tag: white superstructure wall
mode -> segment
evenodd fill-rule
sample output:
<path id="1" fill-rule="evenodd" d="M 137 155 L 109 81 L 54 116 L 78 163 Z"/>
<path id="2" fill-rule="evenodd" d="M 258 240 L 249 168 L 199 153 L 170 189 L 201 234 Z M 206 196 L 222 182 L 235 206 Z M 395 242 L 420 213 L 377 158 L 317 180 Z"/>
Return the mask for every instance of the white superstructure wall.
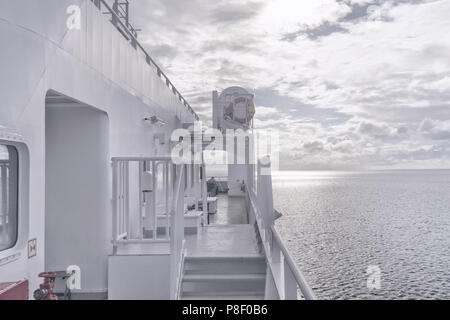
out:
<path id="1" fill-rule="evenodd" d="M 29 195 L 22 195 L 19 200 L 22 207 L 29 206 L 29 218 L 19 217 L 19 223 L 26 227 L 25 238 L 37 240 L 37 256 L 28 257 L 26 242 L 20 242 L 18 246 L 0 253 L 0 282 L 14 281 L 26 278 L 30 280 L 30 294 L 42 281 L 36 276 L 45 269 L 46 134 L 46 95 L 55 92 L 82 104 L 90 106 L 107 115 L 109 122 L 109 157 L 130 156 L 150 156 L 169 154 L 168 140 L 172 130 L 184 123 L 195 120 L 180 100 L 158 75 L 155 69 L 146 63 L 143 54 L 132 47 L 109 21 L 109 16 L 101 13 L 90 0 L 16 0 L 0 2 L 0 39 L 2 47 L 0 54 L 0 139 L 19 141 L 29 149 Z M 66 25 L 68 17 L 67 8 L 72 5 L 79 5 L 81 17 L 80 29 L 69 30 Z M 160 129 L 142 119 L 156 115 L 167 124 Z M 110 170 L 103 187 L 110 192 Z M 161 144 L 156 138 L 163 133 L 167 143 Z M 92 291 L 105 289 L 101 284 L 94 283 Z M 111 213 L 111 205 L 108 201 L 105 215 Z"/>
<path id="2" fill-rule="evenodd" d="M 111 231 L 111 216 L 108 206 L 111 197 L 108 186 L 110 166 L 109 161 L 109 122 L 107 114 L 87 106 L 69 107 L 54 106 L 46 108 L 46 186 L 45 231 L 45 270 L 64 270 L 71 265 L 78 265 L 82 271 L 82 291 L 89 293 L 98 293 L 105 292 L 107 287 L 107 257 L 112 251 L 110 247 Z"/>

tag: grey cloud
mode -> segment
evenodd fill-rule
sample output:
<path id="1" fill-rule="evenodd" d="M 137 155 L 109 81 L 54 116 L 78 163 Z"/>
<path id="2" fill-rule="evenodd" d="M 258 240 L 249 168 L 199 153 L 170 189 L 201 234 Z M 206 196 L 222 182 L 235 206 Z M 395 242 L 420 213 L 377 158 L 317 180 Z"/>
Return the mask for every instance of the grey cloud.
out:
<path id="1" fill-rule="evenodd" d="M 355 4 L 351 5 L 351 12 L 341 19 L 341 21 L 350 21 L 360 19 L 367 17 L 368 13 L 368 7 L 374 5 L 378 5 L 380 1 L 374 1 L 364 4 Z M 342 2 L 348 3 L 348 1 L 344 1 Z"/>
<path id="2" fill-rule="evenodd" d="M 410 130 L 406 127 L 400 127 L 398 128 L 397 129 L 397 134 L 407 134 L 409 131 Z"/>
<path id="3" fill-rule="evenodd" d="M 404 127 L 395 127 L 390 125 L 384 124 L 376 124 L 369 122 L 361 122 L 359 125 L 358 132 L 373 139 L 381 140 L 385 141 L 394 140 L 399 140 L 404 139 L 409 137 L 408 132 L 408 128 Z"/>
<path id="4" fill-rule="evenodd" d="M 365 3 L 352 3 L 352 1 L 346 0 L 337 0 L 337 2 L 341 2 L 345 3 L 350 6 L 351 10 L 352 11 L 338 21 L 343 22 L 351 22 L 356 23 L 367 20 L 374 12 L 378 6 L 380 9 L 386 1 L 384 0 L 376 0 L 368 1 Z M 418 4 L 426 2 L 430 2 L 430 0 L 397 0 L 390 2 L 394 7 L 403 4 Z M 393 21 L 384 10 L 380 10 L 378 19 L 382 21 Z"/>
<path id="5" fill-rule="evenodd" d="M 427 118 L 423 120 L 419 126 L 419 131 L 423 133 L 425 137 L 434 140 L 450 140 L 450 120 L 445 121 L 433 120 Z"/>
<path id="6" fill-rule="evenodd" d="M 178 49 L 172 46 L 165 44 L 161 44 L 163 45 L 150 45 L 148 46 L 149 50 L 149 53 L 156 59 L 163 59 L 161 58 L 168 59 L 173 59 L 177 56 L 178 52 Z"/>
<path id="7" fill-rule="evenodd" d="M 210 52 L 226 51 L 235 53 L 248 52 L 253 52 L 257 53 L 258 49 L 256 45 L 257 44 L 257 40 L 250 39 L 242 36 L 240 38 L 228 41 L 218 40 L 214 40 L 203 43 L 202 50 L 212 53 Z"/>
<path id="8" fill-rule="evenodd" d="M 354 143 L 351 141 L 348 140 L 337 144 L 332 147 L 333 151 L 340 152 L 344 154 L 351 154 L 351 153 L 354 149 Z"/>
<path id="9" fill-rule="evenodd" d="M 404 151 L 392 155 L 393 158 L 403 160 L 420 160 L 445 159 L 450 159 L 450 150 L 443 146 L 438 145 L 434 145 L 429 148 L 425 148 L 423 147 L 416 149 L 408 151 Z"/>
<path id="10" fill-rule="evenodd" d="M 283 36 L 282 40 L 289 41 L 294 41 L 300 36 L 304 35 L 311 40 L 315 40 L 337 33 L 349 33 L 348 29 L 343 25 L 346 23 L 358 23 L 367 21 L 369 19 L 374 19 L 381 21 L 388 22 L 393 20 L 383 8 L 383 0 L 376 0 L 361 4 L 352 2 L 347 0 L 337 0 L 337 2 L 341 2 L 346 4 L 350 7 L 351 11 L 343 17 L 339 18 L 336 22 L 327 21 L 316 27 L 310 28 L 306 26 L 300 27 L 298 31 L 293 33 L 287 34 Z M 395 7 L 402 4 L 417 4 L 425 2 L 427 0 L 399 0 L 391 4 Z"/>
<path id="11" fill-rule="evenodd" d="M 305 143 L 303 146 L 304 151 L 305 151 L 310 154 L 314 154 L 322 152 L 324 150 L 324 146 L 322 142 L 318 141 L 314 141 L 314 142 Z"/>
<path id="12" fill-rule="evenodd" d="M 316 40 L 320 38 L 328 36 L 335 33 L 348 33 L 347 29 L 336 23 L 331 23 L 327 21 L 319 26 L 311 28 L 306 26 L 300 28 L 297 32 L 284 35 L 282 40 L 287 41 L 293 41 L 302 35 L 305 36 L 311 40 Z"/>
<path id="13" fill-rule="evenodd" d="M 298 119 L 303 118 L 309 118 L 313 121 L 327 125 L 334 125 L 344 123 L 353 117 L 352 116 L 338 111 L 336 108 L 317 108 L 312 105 L 303 103 L 297 99 L 282 95 L 281 95 L 273 88 L 258 88 L 255 93 L 255 101 L 257 105 L 263 105 L 269 107 L 275 107 L 281 111 L 285 112 Z"/>
<path id="14" fill-rule="evenodd" d="M 360 133 L 370 135 L 375 137 L 377 136 L 381 136 L 388 135 L 389 131 L 387 127 L 385 126 L 379 126 L 372 123 L 366 122 L 362 122 L 359 127 L 359 131 Z"/>
<path id="15" fill-rule="evenodd" d="M 299 31 L 287 36 L 286 40 L 292 40 L 299 37 L 316 41 L 283 42 L 280 50 L 279 38 L 261 36 L 256 16 L 263 8 L 262 2 L 189 0 L 141 0 L 131 2 L 134 11 L 132 18 L 144 31 L 139 35 L 157 61 L 204 120 L 211 120 L 211 89 L 222 89 L 232 85 L 240 85 L 252 90 L 256 87 L 256 105 L 277 109 L 277 114 L 257 117 L 264 127 L 278 129 L 287 137 L 281 141 L 287 146 L 300 145 L 295 156 L 291 155 L 293 169 L 304 165 L 308 168 L 356 168 L 360 162 L 370 165 L 388 165 L 423 159 L 442 159 L 448 156 L 450 132 L 444 120 L 450 120 L 450 93 L 445 87 L 440 91 L 426 86 L 448 76 L 450 48 L 439 33 L 447 32 L 442 27 L 434 34 L 430 33 L 426 42 L 420 42 L 415 37 L 403 38 L 398 35 L 399 45 L 386 53 L 370 50 L 403 32 L 396 23 L 402 24 L 403 18 L 392 22 L 393 34 L 387 31 L 386 39 L 375 39 L 365 43 L 358 32 L 364 32 L 364 24 L 368 19 L 368 5 L 378 5 L 386 1 L 371 1 L 362 5 L 353 0 L 341 0 L 351 7 L 351 13 L 334 21 L 328 21 L 315 28 L 299 27 Z M 345 35 L 339 38 L 345 43 L 360 39 L 362 45 L 368 45 L 368 51 L 329 45 L 337 40 L 333 35 Z M 406 3 L 417 4 L 430 1 L 414 1 L 396 0 L 393 6 L 404 5 L 407 13 Z M 353 76 L 349 70 L 353 63 L 361 74 L 369 72 L 369 76 Z M 339 65 L 336 57 L 349 56 L 348 62 L 344 57 Z M 333 48 L 343 49 L 339 54 L 333 55 Z M 389 20 L 389 11 L 380 19 Z M 322 57 L 329 55 L 329 63 Z M 419 34 L 430 31 L 419 29 Z M 260 61 L 251 57 L 267 58 Z M 401 7 L 395 14 L 402 14 Z M 435 26 L 444 26 L 443 21 Z"/>
<path id="16" fill-rule="evenodd" d="M 434 126 L 435 126 L 433 121 L 427 118 L 422 121 L 419 127 L 419 131 L 424 132 L 428 132 L 434 128 Z"/>
<path id="17" fill-rule="evenodd" d="M 249 20 L 254 17 L 258 15 L 260 11 L 265 5 L 261 2 L 243 2 L 239 4 L 224 3 L 220 5 L 215 6 L 210 15 L 212 23 L 226 23 L 224 24 L 233 23 L 237 23 L 243 21 Z"/>

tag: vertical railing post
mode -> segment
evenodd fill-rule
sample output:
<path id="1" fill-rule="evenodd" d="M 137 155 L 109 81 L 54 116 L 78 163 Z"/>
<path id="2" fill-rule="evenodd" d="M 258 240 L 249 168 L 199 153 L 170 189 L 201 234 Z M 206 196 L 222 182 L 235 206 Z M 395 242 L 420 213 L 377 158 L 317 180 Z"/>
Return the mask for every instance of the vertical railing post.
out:
<path id="1" fill-rule="evenodd" d="M 268 265 L 266 273 L 265 290 L 265 300 L 279 300 L 280 298 L 277 289 L 274 276 L 273 276 L 270 268 Z"/>
<path id="2" fill-rule="evenodd" d="M 165 162 L 165 191 L 166 195 L 165 202 L 166 225 L 166 236 L 168 240 L 170 237 L 170 232 L 169 234 L 170 226 L 170 210 L 169 203 L 170 203 L 169 199 L 170 193 L 169 195 L 170 191 L 169 185 L 170 186 L 169 178 L 169 174 L 170 166 L 169 162 Z"/>
<path id="3" fill-rule="evenodd" d="M 207 190 L 206 171 L 204 163 L 201 167 L 202 172 L 201 176 L 202 180 L 201 182 L 202 192 L 202 205 L 203 209 L 202 224 L 205 225 L 205 217 L 207 218 L 209 214 L 208 212 L 207 203 Z"/>
<path id="4" fill-rule="evenodd" d="M 258 190 L 257 194 L 258 210 L 260 211 L 263 224 L 264 237 L 265 241 L 269 241 L 271 244 L 271 228 L 274 223 L 274 209 L 273 204 L 272 181 L 270 172 L 271 166 L 269 157 L 261 159 L 258 163 Z"/>
<path id="5" fill-rule="evenodd" d="M 126 1 L 121 5 L 123 5 L 125 9 L 123 10 L 124 12 L 124 17 L 127 28 L 128 27 L 130 26 L 129 19 L 129 4 L 128 0 L 124 0 Z"/>
<path id="6" fill-rule="evenodd" d="M 176 299 L 176 294 L 178 267 L 180 262 L 181 256 L 182 245 L 184 238 L 184 174 L 187 174 L 184 170 L 185 165 L 178 165 L 176 168 L 176 177 L 174 185 L 174 198 L 173 200 L 174 206 L 171 218 L 171 271 L 171 299 Z"/>
<path id="7" fill-rule="evenodd" d="M 297 300 L 297 283 L 295 278 L 288 264 L 289 263 L 284 262 L 284 292 L 284 299 L 287 300 Z"/>
<path id="8" fill-rule="evenodd" d="M 125 198 L 124 203 L 125 201 L 124 224 L 125 225 L 124 229 L 127 235 L 127 239 L 131 239 L 132 236 L 130 218 L 130 185 L 129 172 L 130 168 L 129 166 L 130 162 L 129 161 L 125 161 L 124 163 L 124 167 L 125 171 L 124 176 L 125 181 L 124 182 L 125 189 L 124 196 Z"/>
<path id="9" fill-rule="evenodd" d="M 284 292 L 283 271 L 284 273 L 281 257 L 281 250 L 277 242 L 273 241 L 271 246 L 271 250 L 269 260 L 270 265 L 271 263 L 272 269 L 272 275 L 274 279 L 276 290 L 277 288 L 278 295 L 280 299 L 284 299 Z"/>
<path id="10" fill-rule="evenodd" d="M 271 168 L 270 159 L 268 156 L 258 161 L 257 202 L 258 210 L 261 215 L 262 229 L 261 239 L 265 243 L 264 248 L 266 248 L 266 254 L 268 261 L 266 276 L 266 291 L 265 295 L 266 299 L 283 298 L 280 289 L 282 289 L 282 272 L 280 248 L 274 245 L 271 228 L 274 224 L 274 214 L 272 189 Z"/>
<path id="11" fill-rule="evenodd" d="M 157 167 L 155 161 L 151 161 L 152 167 L 152 182 L 153 186 L 152 199 L 153 222 L 154 226 L 153 239 L 156 240 L 157 238 L 157 231 L 158 226 L 157 217 L 157 207 L 156 203 L 157 197 L 156 199 L 157 187 Z"/>
<path id="12" fill-rule="evenodd" d="M 246 179 L 247 189 L 249 190 L 253 190 L 254 186 L 253 171 L 254 173 L 254 166 L 253 164 L 249 164 L 247 167 L 247 181 Z"/>
<path id="13" fill-rule="evenodd" d="M 94 4 L 97 8 L 101 9 L 101 0 L 93 0 Z"/>
<path id="14" fill-rule="evenodd" d="M 176 224 L 178 225 L 177 234 L 177 238 L 178 236 L 177 242 L 179 246 L 180 251 L 182 242 L 184 239 L 184 204 L 185 194 L 184 185 L 182 184 L 180 189 L 179 192 L 178 199 L 176 199 L 177 203 L 177 208 L 176 217 L 177 217 Z M 187 173 L 185 172 L 184 171 L 182 165 L 181 168 L 181 178 L 183 182 L 183 176 Z"/>
<path id="15" fill-rule="evenodd" d="M 112 6 L 113 13 L 116 13 L 111 15 L 111 20 L 112 24 L 116 27 L 118 26 L 118 22 L 117 18 L 118 14 L 118 0 L 114 0 L 114 2 Z"/>
<path id="16" fill-rule="evenodd" d="M 113 254 L 117 254 L 117 247 L 114 242 L 117 238 L 117 211 L 118 207 L 117 206 L 118 188 L 117 183 L 118 179 L 117 174 L 117 161 L 113 160 L 112 165 L 113 180 L 112 185 L 113 183 L 112 198 L 112 213 L 113 211 L 112 220 L 112 239 L 114 244 L 113 247 Z"/>
<path id="17" fill-rule="evenodd" d="M 124 190 L 123 185 L 124 187 L 123 180 L 124 182 L 123 175 L 123 171 L 124 173 L 123 166 L 123 162 L 121 161 L 118 163 L 119 167 L 119 173 L 118 190 L 119 194 L 118 196 L 119 200 L 118 223 L 118 231 L 117 236 L 119 235 L 123 233 L 123 221 L 124 203 L 123 198 Z M 117 237 L 116 236 L 116 241 L 117 239 Z"/>
<path id="18" fill-rule="evenodd" d="M 144 203 L 144 198 L 145 196 L 143 190 L 143 183 L 144 165 L 144 161 L 140 160 L 142 161 L 139 161 L 139 169 L 138 167 L 139 173 L 139 238 L 141 241 L 144 237 L 144 212 L 145 208 Z"/>
<path id="19" fill-rule="evenodd" d="M 200 182 L 200 167 L 197 163 L 195 166 L 194 164 L 194 178 L 193 176 L 194 182 L 194 186 L 195 204 L 195 209 L 198 211 L 199 196 L 198 189 Z"/>

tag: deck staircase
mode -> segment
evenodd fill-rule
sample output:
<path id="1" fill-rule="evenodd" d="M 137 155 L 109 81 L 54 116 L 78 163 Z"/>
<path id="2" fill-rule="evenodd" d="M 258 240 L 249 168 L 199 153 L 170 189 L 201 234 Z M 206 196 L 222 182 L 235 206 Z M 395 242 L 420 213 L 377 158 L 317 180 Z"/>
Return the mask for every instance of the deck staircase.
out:
<path id="1" fill-rule="evenodd" d="M 256 256 L 222 257 L 186 257 L 184 265 L 184 271 L 182 279 L 181 296 L 182 300 L 264 300 L 266 272 L 266 264 L 264 256 Z"/>

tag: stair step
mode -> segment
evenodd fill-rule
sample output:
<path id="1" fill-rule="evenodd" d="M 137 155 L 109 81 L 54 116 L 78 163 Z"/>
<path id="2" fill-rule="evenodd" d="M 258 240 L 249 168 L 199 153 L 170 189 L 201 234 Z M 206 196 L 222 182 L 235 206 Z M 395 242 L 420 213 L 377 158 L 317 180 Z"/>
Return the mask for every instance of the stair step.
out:
<path id="1" fill-rule="evenodd" d="M 265 276 L 258 275 L 255 277 L 250 277 L 247 275 L 240 277 L 223 277 L 208 277 L 195 275 L 194 277 L 188 278 L 183 278 L 182 289 L 182 293 L 196 293 L 200 295 L 208 295 L 212 292 L 220 292 L 224 294 L 228 292 L 237 292 L 250 291 L 255 292 L 264 291 L 265 287 Z"/>
<path id="2" fill-rule="evenodd" d="M 239 292 L 210 292 L 206 295 L 195 293 L 186 293 L 182 295 L 181 299 L 184 300 L 264 300 L 264 292 L 247 292 L 241 291 Z"/>
<path id="3" fill-rule="evenodd" d="M 266 261 L 264 256 L 258 255 L 247 255 L 243 256 L 223 256 L 219 257 L 191 256 L 185 258 L 184 269 L 182 280 L 182 299 L 191 300 L 257 300 L 264 299 L 264 295 L 266 275 Z"/>
<path id="4" fill-rule="evenodd" d="M 265 281 L 266 275 L 264 274 L 208 274 L 187 274 L 183 276 L 183 282 L 203 282 L 210 281 L 208 282 L 230 281 Z"/>
<path id="5" fill-rule="evenodd" d="M 266 265 L 265 258 L 258 255 L 258 256 L 225 257 L 192 257 L 186 258 L 184 270 L 186 274 L 262 274 L 266 274 Z"/>
<path id="6" fill-rule="evenodd" d="M 245 254 L 243 255 L 230 255 L 210 256 L 192 255 L 186 256 L 187 261 L 188 260 L 231 260 L 236 259 L 234 260 L 245 259 L 264 260 L 265 262 L 265 256 L 260 254 Z"/>
<path id="7" fill-rule="evenodd" d="M 214 262 L 225 261 L 240 261 L 244 260 L 251 261 L 256 261 L 265 262 L 265 257 L 262 255 L 237 255 L 235 256 L 189 256 L 185 257 L 186 261 L 194 261 L 192 262 L 201 261 L 210 261 Z"/>

